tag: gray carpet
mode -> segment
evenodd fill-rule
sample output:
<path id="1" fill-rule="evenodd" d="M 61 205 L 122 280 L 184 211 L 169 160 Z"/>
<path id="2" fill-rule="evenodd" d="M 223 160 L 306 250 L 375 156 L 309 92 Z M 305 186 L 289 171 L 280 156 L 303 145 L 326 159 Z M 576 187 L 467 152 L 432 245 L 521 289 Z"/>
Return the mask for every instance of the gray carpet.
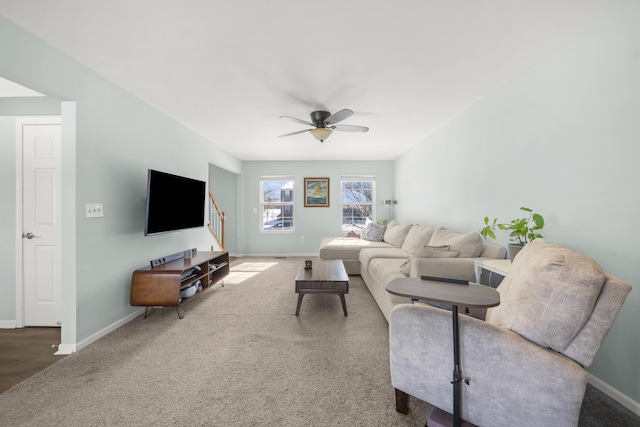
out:
<path id="1" fill-rule="evenodd" d="M 640 427 L 640 417 L 629 410 L 616 401 L 589 384 L 587 384 L 580 415 L 579 423 L 579 427 Z"/>
<path id="2" fill-rule="evenodd" d="M 153 309 L 147 319 L 138 318 L 76 353 L 68 356 L 22 383 L 0 395 L 0 426 L 172 425 L 179 426 L 406 426 L 423 425 L 428 405 L 415 399 L 408 417 L 396 412 L 390 379 L 388 352 L 388 325 L 360 278 L 352 276 L 347 301 L 349 316 L 345 317 L 338 297 L 334 295 L 306 295 L 298 318 L 294 315 L 297 301 L 293 281 L 301 259 L 264 259 L 278 264 L 238 284 L 227 282 L 225 287 L 216 286 L 185 306 L 185 317 L 180 321 L 174 308 Z M 256 259 L 238 259 L 232 265 L 232 271 L 241 269 L 241 263 Z"/>
<path id="3" fill-rule="evenodd" d="M 333 295 L 306 295 L 298 318 L 294 314 L 297 301 L 293 281 L 302 259 L 241 258 L 232 262 L 232 275 L 223 288 L 218 285 L 185 305 L 185 319 L 179 320 L 175 308 L 153 309 L 146 320 L 141 316 L 75 354 L 69 355 L 22 383 L 0 395 L 0 426 L 156 426 L 422 426 L 431 407 L 416 399 L 411 398 L 409 416 L 395 412 L 393 392 L 390 382 L 388 351 L 388 325 L 360 277 L 350 276 L 350 292 L 347 296 L 348 317 L 344 317 L 338 297 Z M 589 385 L 580 417 L 580 427 L 617 426 L 640 426 L 639 418 Z"/>

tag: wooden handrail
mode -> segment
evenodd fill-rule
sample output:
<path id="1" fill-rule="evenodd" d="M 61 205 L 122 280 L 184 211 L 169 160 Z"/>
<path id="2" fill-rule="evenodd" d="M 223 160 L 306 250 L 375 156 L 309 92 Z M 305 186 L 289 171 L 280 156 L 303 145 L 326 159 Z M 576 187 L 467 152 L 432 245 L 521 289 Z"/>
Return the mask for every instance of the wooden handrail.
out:
<path id="1" fill-rule="evenodd" d="M 209 221 L 208 227 L 214 238 L 222 250 L 225 250 L 224 244 L 225 244 L 224 232 L 225 214 L 220 209 L 210 189 L 209 188 L 208 193 L 210 201 Z"/>

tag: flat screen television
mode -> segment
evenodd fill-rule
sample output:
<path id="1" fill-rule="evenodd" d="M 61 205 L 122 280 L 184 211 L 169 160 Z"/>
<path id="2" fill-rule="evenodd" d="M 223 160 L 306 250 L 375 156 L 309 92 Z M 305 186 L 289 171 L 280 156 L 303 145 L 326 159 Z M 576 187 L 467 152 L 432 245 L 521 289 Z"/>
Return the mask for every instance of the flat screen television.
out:
<path id="1" fill-rule="evenodd" d="M 149 235 L 204 226 L 205 195 L 206 183 L 202 181 L 149 169 L 148 173 L 145 226 L 144 234 Z"/>

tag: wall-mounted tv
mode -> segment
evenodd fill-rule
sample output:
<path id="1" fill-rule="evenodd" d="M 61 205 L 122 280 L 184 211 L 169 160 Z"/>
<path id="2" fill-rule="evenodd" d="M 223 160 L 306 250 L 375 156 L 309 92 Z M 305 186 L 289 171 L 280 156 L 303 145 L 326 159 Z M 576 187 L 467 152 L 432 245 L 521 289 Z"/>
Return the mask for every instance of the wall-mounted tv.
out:
<path id="1" fill-rule="evenodd" d="M 148 173 L 145 226 L 144 234 L 148 235 L 204 226 L 205 212 L 205 196 L 206 182 L 149 169 Z"/>

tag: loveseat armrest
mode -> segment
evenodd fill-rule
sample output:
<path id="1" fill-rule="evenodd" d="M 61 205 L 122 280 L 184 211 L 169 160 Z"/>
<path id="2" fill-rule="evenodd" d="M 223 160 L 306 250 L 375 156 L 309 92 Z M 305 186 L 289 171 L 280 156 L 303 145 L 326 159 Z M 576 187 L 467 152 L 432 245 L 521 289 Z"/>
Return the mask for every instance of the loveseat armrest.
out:
<path id="1" fill-rule="evenodd" d="M 415 258 L 412 262 L 409 277 L 414 278 L 420 278 L 423 276 L 428 276 L 448 278 L 475 282 L 475 267 L 474 260 L 480 258 Z"/>
<path id="2" fill-rule="evenodd" d="M 549 426 L 576 426 L 587 381 L 587 373 L 579 364 L 560 354 L 539 346 L 514 332 L 465 315 L 459 315 L 459 322 L 462 376 L 470 382 L 462 385 L 462 418 L 477 425 L 505 426 L 522 425 Z M 451 384 L 453 364 L 451 312 L 421 304 L 400 304 L 391 311 L 389 323 L 391 376 L 393 386 L 398 389 L 448 412 L 452 412 L 452 388 Z"/>

